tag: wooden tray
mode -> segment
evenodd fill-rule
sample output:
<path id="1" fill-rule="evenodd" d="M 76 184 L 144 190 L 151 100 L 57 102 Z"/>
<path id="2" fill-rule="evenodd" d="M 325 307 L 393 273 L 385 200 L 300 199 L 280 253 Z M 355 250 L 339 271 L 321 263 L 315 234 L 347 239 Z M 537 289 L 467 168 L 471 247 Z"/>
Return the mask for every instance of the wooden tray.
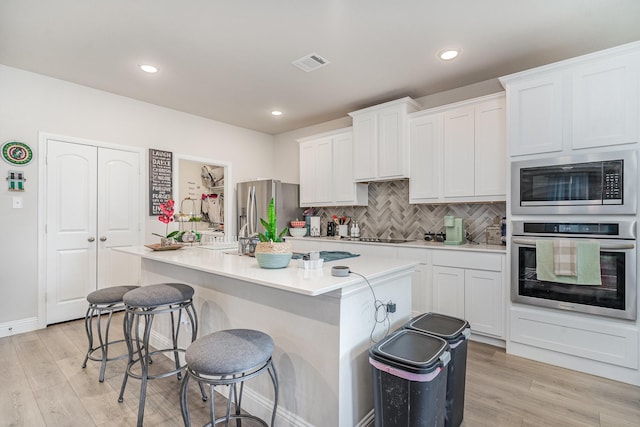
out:
<path id="1" fill-rule="evenodd" d="M 179 243 L 175 243 L 169 246 L 161 246 L 159 242 L 154 244 L 145 244 L 144 246 L 149 248 L 155 251 L 163 251 L 176 250 L 181 248 L 186 245 Z"/>

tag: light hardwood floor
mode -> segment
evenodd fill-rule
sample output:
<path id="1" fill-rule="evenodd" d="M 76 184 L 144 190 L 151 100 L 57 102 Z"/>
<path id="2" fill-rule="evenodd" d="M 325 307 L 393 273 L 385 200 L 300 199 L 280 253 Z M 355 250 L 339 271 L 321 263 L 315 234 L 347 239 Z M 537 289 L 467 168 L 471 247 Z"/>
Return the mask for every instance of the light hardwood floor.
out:
<path id="1" fill-rule="evenodd" d="M 80 367 L 86 350 L 86 339 L 82 321 L 75 321 L 51 326 L 42 330 L 0 339 L 0 426 L 83 426 L 132 426 L 136 424 L 139 381 L 130 379 L 123 404 L 117 402 L 125 361 L 116 361 L 108 365 L 104 383 L 98 383 L 99 363 L 90 361 L 86 369 Z M 466 383 L 466 397 L 463 427 L 488 426 L 552 427 L 563 426 L 594 426 L 611 427 L 640 426 L 640 388 L 507 355 L 502 349 L 469 341 Z M 179 404 L 179 382 L 174 377 L 149 382 L 144 425 L 151 426 L 182 426 Z M 191 382 L 190 403 L 193 425 L 204 425 L 208 416 L 208 404 L 199 400 L 197 387 Z M 224 401 L 216 399 L 216 404 L 223 412 Z M 154 359 L 154 364 L 167 362 Z M 246 422 L 243 426 L 256 425 Z"/>

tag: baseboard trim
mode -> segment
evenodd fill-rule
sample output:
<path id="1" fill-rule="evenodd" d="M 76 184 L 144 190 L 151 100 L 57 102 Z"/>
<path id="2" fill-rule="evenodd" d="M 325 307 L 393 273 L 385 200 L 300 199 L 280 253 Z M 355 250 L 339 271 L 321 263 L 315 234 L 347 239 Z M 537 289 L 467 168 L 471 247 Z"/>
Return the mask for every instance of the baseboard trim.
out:
<path id="1" fill-rule="evenodd" d="M 0 324 L 0 338 L 32 331 L 40 329 L 39 323 L 37 317 L 33 317 L 29 318 L 13 321 Z"/>

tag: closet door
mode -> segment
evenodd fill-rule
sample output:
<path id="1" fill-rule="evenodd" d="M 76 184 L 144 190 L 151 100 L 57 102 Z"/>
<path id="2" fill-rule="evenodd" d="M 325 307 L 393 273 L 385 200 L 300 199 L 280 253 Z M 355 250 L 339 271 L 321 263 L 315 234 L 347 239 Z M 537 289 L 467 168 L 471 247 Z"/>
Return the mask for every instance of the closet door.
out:
<path id="1" fill-rule="evenodd" d="M 87 307 L 86 295 L 96 289 L 97 241 L 96 237 L 97 227 L 97 166 L 97 151 L 96 147 L 50 140 L 47 145 L 46 200 L 47 219 L 46 224 L 46 286 L 47 324 L 55 323 L 83 317 Z"/>
<path id="2" fill-rule="evenodd" d="M 137 284 L 140 273 L 140 263 L 138 258 L 111 250 L 114 248 L 138 245 L 140 230 L 140 199 L 139 192 L 140 186 L 139 153 L 103 148 L 98 148 L 97 211 L 98 218 L 97 227 L 97 289 L 125 284 Z"/>
<path id="3" fill-rule="evenodd" d="M 138 284 L 140 275 L 139 260 L 111 250 L 116 247 L 138 245 L 140 233 L 140 182 L 139 153 L 134 152 L 59 141 L 49 140 L 47 144 L 46 253 L 47 324 L 55 323 L 84 317 L 87 307 L 86 296 L 95 289 L 124 284 Z"/>

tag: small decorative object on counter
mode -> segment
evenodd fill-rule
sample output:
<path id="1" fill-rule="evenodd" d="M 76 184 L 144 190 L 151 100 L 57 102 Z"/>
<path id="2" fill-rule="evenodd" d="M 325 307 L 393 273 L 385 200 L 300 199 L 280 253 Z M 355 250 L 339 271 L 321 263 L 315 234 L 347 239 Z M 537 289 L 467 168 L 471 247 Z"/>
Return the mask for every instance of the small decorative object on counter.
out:
<path id="1" fill-rule="evenodd" d="M 174 239 L 179 233 L 178 231 L 168 232 L 169 223 L 174 222 L 174 207 L 175 203 L 172 199 L 168 199 L 165 203 L 161 203 L 159 206 L 162 213 L 158 217 L 159 221 L 166 224 L 165 234 L 164 236 L 156 233 L 151 234 L 161 237 L 160 243 L 161 247 L 172 246 Z"/>
<path id="2" fill-rule="evenodd" d="M 360 229 L 357 221 L 354 221 L 356 222 L 352 224 L 351 231 L 351 238 L 354 240 L 359 240 L 360 238 Z"/>
<path id="3" fill-rule="evenodd" d="M 329 237 L 333 237 L 335 234 L 335 227 L 336 225 L 334 221 L 329 221 L 327 224 L 327 236 Z"/>
<path id="4" fill-rule="evenodd" d="M 337 226 L 338 234 L 339 237 L 348 237 L 348 227 L 346 224 L 342 224 Z"/>
<path id="5" fill-rule="evenodd" d="M 259 266 L 262 268 L 269 268 L 271 269 L 287 267 L 292 256 L 292 251 L 291 246 L 288 242 L 283 242 L 282 238 L 286 235 L 288 229 L 286 226 L 279 234 L 277 231 L 277 224 L 274 200 L 272 197 L 268 210 L 268 222 L 261 218 L 261 223 L 265 229 L 264 233 L 259 233 L 258 237 L 260 241 L 256 246 L 255 251 L 255 256 Z"/>

